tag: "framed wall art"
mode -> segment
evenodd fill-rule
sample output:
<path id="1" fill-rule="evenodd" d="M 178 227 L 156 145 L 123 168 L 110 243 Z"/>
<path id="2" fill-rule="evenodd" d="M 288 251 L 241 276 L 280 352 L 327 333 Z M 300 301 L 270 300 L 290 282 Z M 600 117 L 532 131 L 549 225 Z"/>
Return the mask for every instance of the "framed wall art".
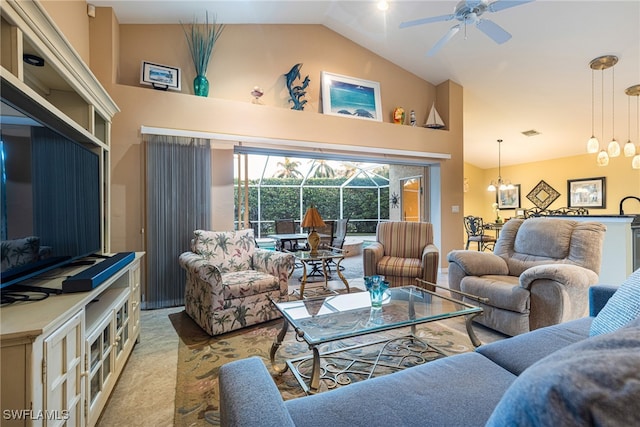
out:
<path id="1" fill-rule="evenodd" d="M 583 207 L 588 208 L 606 208 L 606 177 L 598 177 L 594 178 L 567 180 L 568 203 L 568 207 L 573 208 Z"/>
<path id="2" fill-rule="evenodd" d="M 560 193 L 543 180 L 542 180 L 528 193 L 527 197 L 538 209 L 544 210 L 560 196 Z"/>
<path id="3" fill-rule="evenodd" d="M 321 78 L 321 87 L 323 114 L 352 117 L 369 120 L 382 121 L 382 114 L 380 90 L 380 84 L 376 82 L 344 76 L 323 71 Z"/>
<path id="4" fill-rule="evenodd" d="M 169 89 L 179 91 L 181 91 L 181 76 L 180 69 L 178 68 L 143 61 L 141 68 L 141 79 L 139 83 L 152 86 L 155 89 L 165 90 Z"/>
<path id="5" fill-rule="evenodd" d="M 515 209 L 520 208 L 521 204 L 520 195 L 520 184 L 515 184 L 512 189 L 507 189 L 503 190 L 497 189 L 496 194 L 498 206 L 499 209 Z"/>

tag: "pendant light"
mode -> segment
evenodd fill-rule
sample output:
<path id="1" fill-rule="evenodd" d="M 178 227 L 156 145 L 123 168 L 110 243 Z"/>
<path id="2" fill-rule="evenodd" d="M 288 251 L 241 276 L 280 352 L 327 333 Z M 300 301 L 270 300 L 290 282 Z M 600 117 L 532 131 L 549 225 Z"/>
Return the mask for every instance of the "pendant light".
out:
<path id="1" fill-rule="evenodd" d="M 636 96 L 636 104 L 637 122 L 636 120 L 637 131 L 636 136 L 639 146 L 634 157 L 632 159 L 632 169 L 640 169 L 640 84 L 629 87 L 624 92 L 629 96 Z"/>
<path id="2" fill-rule="evenodd" d="M 616 157 L 620 156 L 621 150 L 620 146 L 618 142 L 615 138 L 615 76 L 615 69 L 612 65 L 611 69 L 612 77 L 612 138 L 608 145 L 607 150 L 609 157 Z"/>
<path id="3" fill-rule="evenodd" d="M 497 181 L 491 181 L 487 189 L 489 191 L 495 191 L 498 189 L 502 191 L 504 190 L 511 189 L 515 188 L 512 183 L 508 180 L 503 180 L 501 176 L 501 147 L 502 139 L 498 139 L 499 156 L 498 161 L 498 174 Z"/>
<path id="4" fill-rule="evenodd" d="M 637 86 L 632 86 L 626 89 L 625 92 L 629 97 L 628 100 L 628 140 L 624 146 L 624 157 L 633 157 L 636 153 L 636 149 L 635 145 L 631 141 L 630 134 L 631 126 L 631 110 L 630 106 L 631 102 L 631 97 L 640 95 L 640 85 L 635 85 Z"/>
<path id="5" fill-rule="evenodd" d="M 596 154 L 599 150 L 599 144 L 600 146 L 599 140 L 595 137 L 594 126 L 594 109 L 595 111 L 594 102 L 594 86 L 595 70 L 592 66 L 592 71 L 591 100 L 591 114 L 592 134 L 590 138 L 587 143 L 587 153 L 592 154 Z"/>
<path id="6" fill-rule="evenodd" d="M 606 55 L 595 58 L 588 64 L 592 70 L 592 79 L 594 70 L 602 71 L 601 84 L 601 93 L 602 95 L 601 100 L 602 134 L 604 140 L 604 70 L 611 68 L 618 62 L 618 57 L 611 55 Z M 608 166 L 610 154 L 604 149 L 597 150 L 600 148 L 598 143 L 595 149 L 594 148 L 596 144 L 589 139 L 587 151 L 592 152 L 588 150 L 594 150 L 593 152 L 598 152 L 596 159 L 597 164 L 600 166 Z M 618 156 L 619 154 L 619 146 L 614 138 L 609 145 L 613 153 L 615 154 L 615 146 L 618 145 Z M 593 92 L 593 78 L 592 80 L 592 94 Z M 592 121 L 592 134 L 593 132 L 593 119 Z M 593 98 L 592 100 L 592 109 L 593 107 Z M 597 141 L 596 137 L 592 138 Z"/>

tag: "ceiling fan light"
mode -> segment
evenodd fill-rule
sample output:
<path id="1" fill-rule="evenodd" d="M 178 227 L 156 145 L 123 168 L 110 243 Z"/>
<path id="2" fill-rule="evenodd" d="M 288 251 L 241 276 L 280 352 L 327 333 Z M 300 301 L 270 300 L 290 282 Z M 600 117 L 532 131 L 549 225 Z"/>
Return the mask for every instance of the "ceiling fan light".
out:
<path id="1" fill-rule="evenodd" d="M 384 0 L 381 0 L 377 2 L 377 6 L 378 10 L 383 11 L 387 11 L 389 8 L 389 4 L 388 2 Z"/>
<path id="2" fill-rule="evenodd" d="M 623 150 L 625 158 L 626 157 L 633 157 L 636 153 L 636 149 L 634 144 L 629 140 L 625 143 Z"/>
<path id="3" fill-rule="evenodd" d="M 609 162 L 609 156 L 606 151 L 603 149 L 598 153 L 597 158 L 597 162 L 598 166 L 607 166 Z"/>
<path id="4" fill-rule="evenodd" d="M 599 150 L 599 143 L 598 139 L 594 136 L 593 136 L 588 140 L 587 145 L 587 153 L 592 154 L 596 154 Z"/>
<path id="5" fill-rule="evenodd" d="M 609 157 L 616 157 L 620 156 L 621 150 L 619 144 L 615 138 L 610 141 L 608 145 L 607 150 Z"/>
<path id="6" fill-rule="evenodd" d="M 640 154 L 638 154 L 634 156 L 632 160 L 632 168 L 635 169 L 640 169 Z"/>

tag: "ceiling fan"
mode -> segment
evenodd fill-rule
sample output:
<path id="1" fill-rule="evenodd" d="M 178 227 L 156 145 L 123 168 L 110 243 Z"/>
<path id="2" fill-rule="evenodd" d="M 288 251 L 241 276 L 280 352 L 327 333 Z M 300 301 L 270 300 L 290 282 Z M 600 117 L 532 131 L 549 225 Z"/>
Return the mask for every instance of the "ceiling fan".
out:
<path id="1" fill-rule="evenodd" d="M 460 31 L 463 24 L 466 32 L 466 26 L 473 24 L 481 31 L 497 43 L 500 44 L 504 43 L 512 37 L 510 33 L 494 22 L 488 19 L 482 19 L 481 16 L 486 12 L 498 12 L 508 8 L 525 4 L 535 0 L 462 0 L 456 6 L 452 14 L 429 17 L 400 23 L 400 29 L 404 28 L 436 22 L 447 21 L 455 19 L 460 22 L 454 26 L 427 52 L 427 56 L 433 56 L 456 34 Z"/>

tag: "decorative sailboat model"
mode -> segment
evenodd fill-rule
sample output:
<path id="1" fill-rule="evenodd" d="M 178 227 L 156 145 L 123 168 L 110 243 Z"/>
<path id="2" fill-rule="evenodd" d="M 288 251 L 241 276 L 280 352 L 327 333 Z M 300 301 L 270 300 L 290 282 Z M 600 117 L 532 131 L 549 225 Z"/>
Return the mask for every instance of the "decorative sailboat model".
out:
<path id="1" fill-rule="evenodd" d="M 424 127 L 432 129 L 440 129 L 445 127 L 444 123 L 437 111 L 435 107 L 435 101 L 432 105 L 430 112 L 425 123 Z"/>

